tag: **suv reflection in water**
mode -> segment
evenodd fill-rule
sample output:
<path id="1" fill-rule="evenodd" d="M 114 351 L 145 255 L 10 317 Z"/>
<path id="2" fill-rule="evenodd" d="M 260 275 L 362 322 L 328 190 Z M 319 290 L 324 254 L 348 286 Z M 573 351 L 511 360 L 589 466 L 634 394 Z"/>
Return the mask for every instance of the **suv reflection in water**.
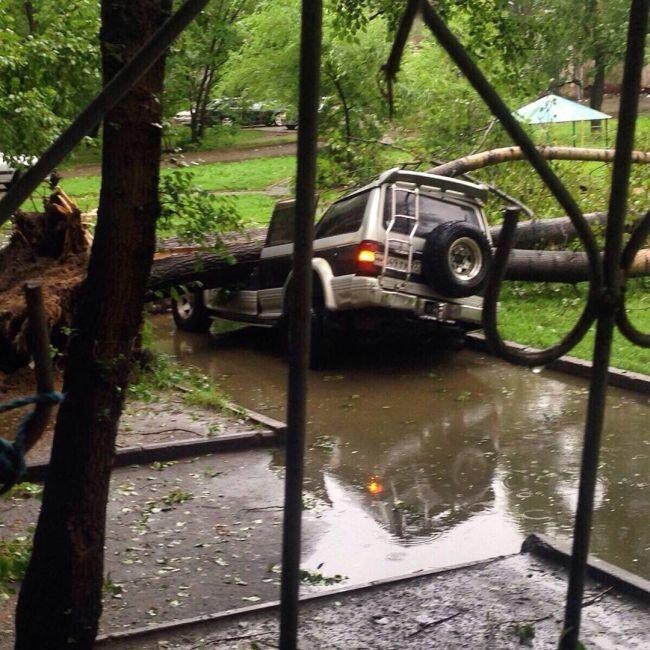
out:
<path id="1" fill-rule="evenodd" d="M 306 489 L 329 504 L 325 480 L 325 474 L 331 474 L 347 485 L 363 492 L 362 503 L 371 516 L 400 541 L 415 543 L 421 538 L 432 539 L 474 515 L 491 508 L 494 502 L 493 480 L 497 461 L 496 453 L 499 410 L 497 404 L 463 399 L 462 392 L 453 410 L 446 409 L 437 420 L 405 421 L 400 429 L 387 424 L 385 416 L 388 410 L 366 402 L 356 430 L 351 430 L 350 419 L 355 416 L 348 408 L 328 409 L 328 429 L 339 432 L 338 436 L 322 436 L 315 439 L 306 458 Z M 482 381 L 467 370 L 461 380 L 468 394 L 476 395 L 487 390 Z M 278 467 L 284 466 L 283 454 L 277 451 L 272 462 Z M 340 419 L 340 427 L 336 421 L 337 411 Z"/>

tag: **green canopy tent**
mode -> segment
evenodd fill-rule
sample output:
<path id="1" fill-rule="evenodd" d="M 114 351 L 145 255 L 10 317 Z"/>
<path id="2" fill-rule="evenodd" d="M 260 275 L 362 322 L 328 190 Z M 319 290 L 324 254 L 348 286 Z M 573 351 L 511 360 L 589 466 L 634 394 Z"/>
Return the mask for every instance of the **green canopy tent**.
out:
<path id="1" fill-rule="evenodd" d="M 605 120 L 605 134 L 606 146 L 608 142 L 607 120 L 612 119 L 610 115 L 604 113 L 578 103 L 553 94 L 550 94 L 520 108 L 513 113 L 518 119 L 529 124 L 546 124 L 571 122 L 573 126 L 573 145 L 576 146 L 576 123 L 586 121 Z"/>

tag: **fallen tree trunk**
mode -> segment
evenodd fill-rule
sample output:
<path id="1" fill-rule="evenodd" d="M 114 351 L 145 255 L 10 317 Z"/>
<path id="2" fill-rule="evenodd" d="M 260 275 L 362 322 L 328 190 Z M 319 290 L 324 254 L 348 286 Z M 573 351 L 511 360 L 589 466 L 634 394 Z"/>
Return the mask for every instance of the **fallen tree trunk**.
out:
<path id="1" fill-rule="evenodd" d="M 572 284 L 589 280 L 589 273 L 586 254 L 581 252 L 567 251 L 547 251 L 514 249 L 509 259 L 506 272 L 506 280 L 571 283 Z M 629 273 L 630 278 L 650 275 L 650 249 L 643 249 L 637 253 Z"/>
<path id="2" fill-rule="evenodd" d="M 524 160 L 525 156 L 519 147 L 511 146 L 477 153 L 438 165 L 428 170 L 427 173 L 452 177 L 486 167 L 506 162 Z M 613 162 L 615 154 L 615 149 L 602 149 L 584 148 L 541 146 L 536 148 L 544 159 L 611 162 Z M 632 163 L 650 164 L 650 152 L 638 151 L 632 151 Z"/>
<path id="3" fill-rule="evenodd" d="M 246 280 L 258 259 L 266 237 L 267 228 L 257 228 L 238 233 L 227 234 L 222 237 L 223 251 L 191 250 L 180 248 L 183 252 L 174 254 L 179 249 L 173 240 L 160 241 L 158 258 L 154 261 L 148 283 L 146 300 L 151 301 L 168 294 L 172 287 L 200 284 L 206 287 L 216 287 L 231 286 Z"/>
<path id="4" fill-rule="evenodd" d="M 569 217 L 561 217 L 550 219 L 533 219 L 520 222 L 517 228 L 514 247 L 518 249 L 540 249 L 550 245 L 563 246 L 577 238 L 577 233 Z M 603 212 L 596 212 L 583 215 L 592 227 L 606 225 L 607 214 Z M 497 245 L 502 226 L 495 226 L 490 229 L 494 244 Z"/>
<path id="5" fill-rule="evenodd" d="M 238 236 L 231 236 L 225 247 L 226 253 L 203 251 L 186 252 L 161 259 L 154 262 L 149 282 L 147 299 L 151 301 L 168 294 L 172 287 L 229 287 L 245 281 L 256 264 L 264 242 L 266 229 L 258 228 Z M 576 283 L 588 280 L 588 270 L 586 254 L 567 250 L 550 251 L 540 250 L 527 250 L 519 248 L 513 250 L 508 263 L 506 279 L 528 281 Z M 650 249 L 643 249 L 637 255 L 630 273 L 632 277 L 650 275 Z M 568 221 L 568 217 L 562 219 L 551 221 Z M 595 213 L 594 220 L 598 220 L 599 213 Z"/>

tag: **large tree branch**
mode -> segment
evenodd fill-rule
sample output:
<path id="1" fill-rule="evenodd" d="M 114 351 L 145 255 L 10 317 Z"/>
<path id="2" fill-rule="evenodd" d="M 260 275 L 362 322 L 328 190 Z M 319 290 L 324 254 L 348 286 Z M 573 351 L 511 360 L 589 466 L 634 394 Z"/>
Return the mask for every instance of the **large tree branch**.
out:
<path id="1" fill-rule="evenodd" d="M 524 160 L 525 156 L 519 147 L 514 146 L 490 150 L 467 156 L 439 165 L 427 170 L 428 173 L 444 176 L 457 176 L 481 168 L 506 162 Z M 613 162 L 615 154 L 615 149 L 605 149 L 541 146 L 538 150 L 544 159 Z M 632 159 L 633 163 L 646 164 L 650 163 L 650 152 L 640 151 L 632 151 Z"/>

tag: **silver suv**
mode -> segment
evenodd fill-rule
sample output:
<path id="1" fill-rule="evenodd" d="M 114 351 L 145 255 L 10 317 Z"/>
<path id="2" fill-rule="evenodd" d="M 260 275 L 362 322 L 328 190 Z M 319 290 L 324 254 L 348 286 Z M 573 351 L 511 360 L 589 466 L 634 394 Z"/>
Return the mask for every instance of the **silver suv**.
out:
<path id="1" fill-rule="evenodd" d="M 482 307 L 481 293 L 486 281 L 491 254 L 491 239 L 483 208 L 487 192 L 485 187 L 464 181 L 417 172 L 394 169 L 384 173 L 372 183 L 348 194 L 331 205 L 316 225 L 313 262 L 314 284 L 312 365 L 318 366 L 327 360 L 335 334 L 364 330 L 380 330 L 409 321 L 424 327 L 464 331 L 480 328 Z M 174 318 L 179 328 L 194 331 L 207 330 L 213 316 L 256 325 L 283 326 L 291 309 L 294 201 L 283 201 L 276 205 L 259 261 L 244 288 L 233 291 L 209 290 L 184 296 L 173 302 Z"/>

